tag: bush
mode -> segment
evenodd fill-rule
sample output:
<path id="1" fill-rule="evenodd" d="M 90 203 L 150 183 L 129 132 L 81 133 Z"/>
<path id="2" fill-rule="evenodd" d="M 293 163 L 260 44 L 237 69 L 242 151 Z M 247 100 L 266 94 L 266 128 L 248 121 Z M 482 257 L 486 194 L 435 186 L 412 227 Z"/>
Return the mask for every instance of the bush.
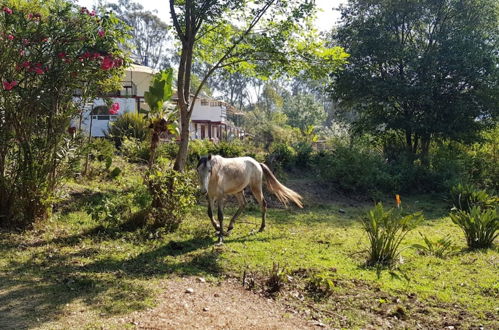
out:
<path id="1" fill-rule="evenodd" d="M 150 134 L 149 124 L 148 120 L 145 119 L 143 115 L 135 112 L 129 112 L 117 117 L 116 121 L 110 123 L 108 132 L 107 136 L 113 139 L 118 147 L 121 146 L 122 142 L 125 137 L 135 139 L 141 142 L 147 140 Z"/>
<path id="2" fill-rule="evenodd" d="M 150 149 L 150 141 L 141 141 L 137 139 L 124 137 L 120 149 L 121 154 L 125 157 L 128 161 L 136 163 L 147 163 L 149 159 Z"/>
<path id="3" fill-rule="evenodd" d="M 127 33 L 123 23 L 112 13 L 95 15 L 69 1 L 37 1 L 19 0 L 15 1 L 2 1 L 0 19 L 0 31 L 4 31 L 0 40 L 0 146 L 0 226 L 25 227 L 48 218 L 57 187 L 67 172 L 62 170 L 67 159 L 61 155 L 71 120 L 80 113 L 80 105 L 75 104 L 75 92 L 79 93 L 79 100 L 92 99 L 103 93 L 118 89 L 127 59 L 125 54 Z M 105 36 L 99 38 L 99 31 L 106 31 Z"/>
<path id="4" fill-rule="evenodd" d="M 366 217 L 362 219 L 362 225 L 368 236 L 370 245 L 368 251 L 369 255 L 367 265 L 371 266 L 376 265 L 389 266 L 396 262 L 399 252 L 399 247 L 406 234 L 414 228 L 422 219 L 421 213 L 416 213 L 406 216 L 402 216 L 392 209 L 386 211 L 380 202 L 373 209 L 369 211 Z"/>
<path id="5" fill-rule="evenodd" d="M 311 144 L 303 141 L 298 143 L 294 147 L 296 151 L 296 158 L 295 162 L 297 167 L 302 168 L 307 168 L 311 166 L 311 161 L 313 149 Z"/>
<path id="6" fill-rule="evenodd" d="M 155 166 L 147 175 L 147 182 L 152 201 L 151 208 L 149 209 L 148 222 L 154 228 L 163 227 L 166 232 L 174 232 L 179 226 L 187 212 L 196 203 L 197 181 L 195 171 L 179 172 L 169 168 L 163 168 L 159 166 Z"/>
<path id="7" fill-rule="evenodd" d="M 240 157 L 244 155 L 246 149 L 243 143 L 239 140 L 234 140 L 230 141 L 223 141 L 214 146 L 218 150 L 215 152 L 223 157 L 231 158 L 234 157 Z"/>
<path id="8" fill-rule="evenodd" d="M 339 188 L 347 192 L 365 193 L 370 192 L 394 190 L 396 181 L 390 176 L 382 157 L 378 154 L 363 150 L 355 147 L 351 148 L 340 144 L 334 151 L 330 151 L 319 154 L 315 160 L 315 164 L 322 179 L 333 183 Z"/>
<path id="9" fill-rule="evenodd" d="M 267 163 L 276 171 L 283 169 L 288 169 L 292 168 L 295 163 L 296 153 L 294 148 L 284 143 L 273 143 L 270 147 L 270 152 L 267 157 Z"/>
<path id="10" fill-rule="evenodd" d="M 489 248 L 492 247 L 494 240 L 499 234 L 497 232 L 499 229 L 499 218 L 497 209 L 483 209 L 477 206 L 472 206 L 469 211 L 458 210 L 457 212 L 452 212 L 450 216 L 453 222 L 459 226 L 463 231 L 466 239 L 468 248 L 473 249 Z"/>
<path id="11" fill-rule="evenodd" d="M 450 194 L 450 198 L 452 205 L 455 209 L 460 210 L 466 212 L 470 212 L 471 208 L 476 206 L 484 209 L 489 208 L 493 208 L 498 201 L 498 197 L 492 197 L 484 190 L 478 190 L 472 186 L 468 185 L 459 184 L 451 188 Z"/>

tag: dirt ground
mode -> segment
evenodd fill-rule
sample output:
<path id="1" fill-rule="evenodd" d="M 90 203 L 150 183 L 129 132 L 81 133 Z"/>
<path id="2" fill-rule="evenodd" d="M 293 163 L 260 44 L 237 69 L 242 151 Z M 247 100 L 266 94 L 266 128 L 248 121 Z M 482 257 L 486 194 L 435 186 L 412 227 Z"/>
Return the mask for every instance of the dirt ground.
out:
<path id="1" fill-rule="evenodd" d="M 159 304 L 154 309 L 146 311 L 136 312 L 118 321 L 119 323 L 134 326 L 139 329 L 310 329 L 319 328 L 323 325 L 318 322 L 302 320 L 295 312 L 288 310 L 278 302 L 258 295 L 244 289 L 241 284 L 230 281 L 223 281 L 220 285 L 206 282 L 203 278 L 188 277 L 170 280 L 164 293 L 158 297 Z"/>

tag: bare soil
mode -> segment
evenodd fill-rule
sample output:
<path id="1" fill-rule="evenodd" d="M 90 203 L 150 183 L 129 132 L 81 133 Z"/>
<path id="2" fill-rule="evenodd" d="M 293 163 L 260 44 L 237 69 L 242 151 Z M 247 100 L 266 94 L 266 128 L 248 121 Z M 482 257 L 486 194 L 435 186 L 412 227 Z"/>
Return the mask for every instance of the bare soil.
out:
<path id="1" fill-rule="evenodd" d="M 123 325 L 132 325 L 139 329 L 311 329 L 319 327 L 319 323 L 302 319 L 294 312 L 287 309 L 277 301 L 253 293 L 243 288 L 241 284 L 231 280 L 226 280 L 217 284 L 205 282 L 203 278 L 188 277 L 169 280 L 166 290 L 158 298 L 159 303 L 155 308 L 145 311 L 135 312 L 125 318 L 118 320 Z"/>

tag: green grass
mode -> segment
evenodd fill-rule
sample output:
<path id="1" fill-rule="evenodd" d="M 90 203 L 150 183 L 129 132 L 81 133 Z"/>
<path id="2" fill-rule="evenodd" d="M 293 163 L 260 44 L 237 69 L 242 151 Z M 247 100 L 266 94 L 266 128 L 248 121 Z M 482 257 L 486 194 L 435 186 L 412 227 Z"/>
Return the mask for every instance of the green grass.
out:
<path id="1" fill-rule="evenodd" d="M 226 276 L 239 277 L 245 272 L 265 277 L 276 262 L 292 276 L 304 269 L 313 269 L 317 272 L 330 272 L 336 284 L 335 293 L 329 298 L 315 301 L 306 295 L 307 304 L 313 301 L 316 311 L 333 325 L 343 327 L 361 327 L 374 321 L 373 315 L 382 311 L 385 306 L 397 307 L 396 313 L 419 315 L 418 308 L 434 320 L 456 309 L 467 313 L 461 324 L 470 325 L 475 321 L 497 327 L 497 299 L 499 295 L 499 254 L 497 250 L 467 251 L 462 231 L 447 217 L 446 205 L 441 201 L 424 196 L 403 198 L 406 213 L 422 210 L 427 220 L 408 235 L 402 246 L 403 263 L 395 270 L 365 268 L 367 240 L 358 218 L 372 205 L 368 203 L 335 203 L 302 209 L 269 209 L 267 231 L 254 234 L 261 222 L 258 208 L 251 204 L 221 248 L 213 247 L 216 240 L 204 206 L 197 206 L 186 219 L 177 232 L 159 237 L 139 230 L 126 231 L 94 221 L 83 209 L 99 203 L 105 195 L 118 197 L 141 184 L 139 168 L 125 168 L 125 176 L 116 181 L 94 180 L 84 183 L 68 183 L 66 190 L 79 193 L 69 196 L 51 220 L 29 232 L 21 233 L 0 232 L 0 328 L 49 327 L 66 327 L 73 312 L 82 312 L 86 327 L 98 327 L 111 317 L 123 315 L 153 307 L 166 278 L 177 275 L 199 275 L 218 282 Z M 445 259 L 420 255 L 410 245 L 423 242 L 418 230 L 433 240 L 449 235 L 459 251 Z M 417 296 L 420 305 L 408 305 L 411 296 Z M 303 288 L 307 278 L 298 279 L 296 286 Z M 226 216 L 232 215 L 236 208 L 227 207 Z M 396 304 L 389 301 L 393 298 L 401 298 Z M 340 300 L 344 306 L 335 305 Z"/>

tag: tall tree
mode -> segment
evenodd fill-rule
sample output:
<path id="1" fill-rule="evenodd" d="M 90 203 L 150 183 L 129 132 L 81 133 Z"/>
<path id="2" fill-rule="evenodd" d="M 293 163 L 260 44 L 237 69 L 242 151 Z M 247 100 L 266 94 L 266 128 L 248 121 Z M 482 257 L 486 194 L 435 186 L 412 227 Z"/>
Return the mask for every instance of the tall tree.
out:
<path id="1" fill-rule="evenodd" d="M 326 113 L 323 106 L 315 100 L 314 96 L 309 94 L 298 94 L 284 100 L 283 111 L 288 116 L 288 124 L 291 126 L 300 128 L 302 132 L 306 132 L 309 127 L 322 125 L 327 117 Z"/>
<path id="2" fill-rule="evenodd" d="M 179 152 L 174 166 L 176 170 L 182 171 L 186 163 L 189 135 L 189 125 L 193 107 L 196 98 L 209 77 L 217 70 L 221 68 L 258 75 L 268 75 L 273 71 L 296 73 L 303 69 L 307 69 L 317 74 L 323 69 L 326 63 L 330 68 L 338 67 L 346 56 L 340 48 L 328 49 L 316 40 L 306 38 L 302 32 L 307 30 L 305 25 L 298 24 L 305 17 L 311 15 L 314 9 L 313 2 L 294 0 L 206 0 L 202 1 L 186 0 L 170 0 L 170 11 L 174 27 L 181 46 L 177 83 L 181 128 Z M 210 66 L 193 96 L 191 99 L 190 91 L 193 62 L 202 60 Z M 254 33 L 254 28 L 259 25 L 259 33 Z M 324 59 L 323 63 L 316 59 Z"/>
<path id="3" fill-rule="evenodd" d="M 346 69 L 333 75 L 335 79 L 332 88 L 335 98 L 358 113 L 355 125 L 359 130 L 383 134 L 389 131 L 399 132 L 408 150 L 426 162 L 430 141 L 436 138 L 472 140 L 481 129 L 494 121 L 498 114 L 498 70 L 499 3 L 494 0 L 352 0 L 342 11 L 342 23 L 334 37 L 351 55 Z"/>
<path id="4" fill-rule="evenodd" d="M 140 63 L 151 67 L 157 69 L 166 67 L 170 61 L 167 50 L 170 39 L 169 26 L 156 15 L 156 12 L 146 11 L 142 5 L 131 0 L 120 0 L 116 3 L 110 3 L 105 6 L 113 11 L 125 22 L 132 28 L 130 32 L 132 36 L 131 43 L 133 47 L 132 51 L 135 57 Z"/>

